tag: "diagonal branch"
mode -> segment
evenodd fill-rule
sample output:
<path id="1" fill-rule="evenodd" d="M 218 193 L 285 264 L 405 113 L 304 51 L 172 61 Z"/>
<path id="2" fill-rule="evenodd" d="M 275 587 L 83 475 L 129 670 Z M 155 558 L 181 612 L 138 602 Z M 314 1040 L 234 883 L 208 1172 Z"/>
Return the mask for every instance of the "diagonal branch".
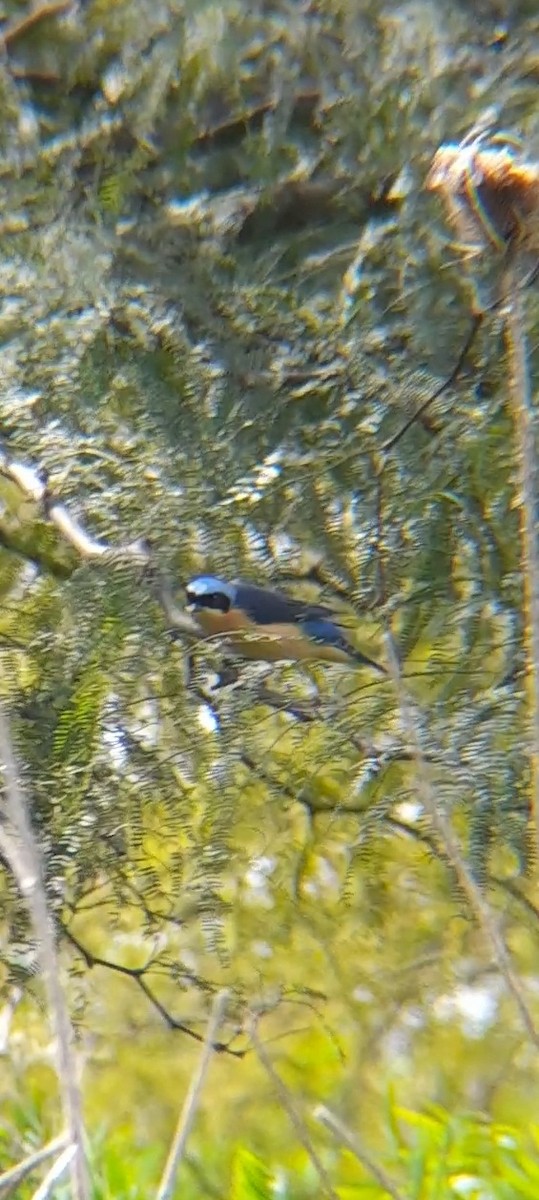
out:
<path id="1" fill-rule="evenodd" d="M 158 1191 L 156 1200 L 170 1200 L 173 1194 L 176 1179 L 185 1151 L 187 1142 L 213 1053 L 216 1048 L 216 1035 L 224 1017 L 229 994 L 225 989 L 216 994 L 206 1034 L 203 1040 L 203 1052 L 192 1079 L 184 1102 Z"/>
<path id="2" fill-rule="evenodd" d="M 21 1183 L 49 1158 L 66 1149 L 69 1143 L 66 1134 L 61 1134 L 33 1153 L 0 1175 L 0 1196 L 3 1200 L 7 1200 Z"/>
<path id="3" fill-rule="evenodd" d="M 319 1178 L 322 1194 L 326 1196 L 331 1200 L 337 1200 L 337 1196 L 324 1166 L 315 1148 L 303 1118 L 297 1108 L 294 1098 L 278 1073 L 258 1033 L 256 1017 L 253 1015 L 250 1022 L 249 1032 L 251 1041 L 258 1059 L 272 1083 L 275 1092 L 284 1110 L 287 1114 L 297 1137 L 309 1158 Z"/>
<path id="4" fill-rule="evenodd" d="M 375 1180 L 382 1190 L 386 1192 L 394 1200 L 404 1200 L 403 1194 L 399 1191 L 396 1185 L 383 1168 L 368 1155 L 360 1144 L 357 1134 L 352 1132 L 345 1124 L 328 1109 L 323 1105 L 319 1105 L 314 1112 L 315 1118 L 328 1129 L 332 1132 L 337 1141 L 348 1149 Z"/>
<path id="5" fill-rule="evenodd" d="M 73 1051 L 73 1032 L 62 986 L 54 927 L 48 908 L 42 873 L 39 849 L 31 826 L 26 798 L 22 788 L 12 747 L 10 730 L 6 713 L 0 709 L 0 758 L 4 781 L 2 803 L 4 819 L 0 828 L 0 847 L 9 864 L 28 909 L 36 937 L 38 956 L 48 999 L 50 1018 L 54 1030 L 56 1047 L 56 1067 L 70 1149 L 75 1153 L 70 1163 L 73 1200 L 88 1200 L 90 1191 L 85 1152 L 85 1142 L 81 1100 Z"/>
<path id="6" fill-rule="evenodd" d="M 412 426 L 423 417 L 428 408 L 455 383 L 463 368 L 484 319 L 484 314 L 481 312 L 474 314 L 472 323 L 455 365 L 449 375 L 403 424 L 396 433 L 384 443 L 381 449 L 383 453 L 390 452 Z"/>
<path id="7" fill-rule="evenodd" d="M 396 689 L 402 725 L 414 753 L 417 773 L 416 777 L 418 796 L 430 819 L 473 915 L 493 953 L 495 960 L 517 1009 L 532 1044 L 539 1049 L 539 1033 L 536 1029 L 524 995 L 521 983 L 513 968 L 508 949 L 492 911 L 463 856 L 458 838 L 444 809 L 433 792 L 421 746 L 412 706 L 404 688 L 397 657 L 391 635 L 388 630 L 386 637 L 387 661 Z"/>
<path id="8" fill-rule="evenodd" d="M 62 933 L 84 960 L 88 968 L 99 967 L 121 974 L 133 980 L 136 985 L 159 1014 L 169 1029 L 183 1033 L 192 1039 L 202 1044 L 205 1040 L 204 1036 L 196 1032 L 192 1027 L 177 1019 L 168 1011 L 150 987 L 145 977 L 152 965 L 151 960 L 141 967 L 129 967 L 94 954 L 84 946 L 74 934 L 66 927 L 62 925 Z M 244 1058 L 246 1050 L 234 1050 L 227 1043 L 215 1042 L 211 1048 L 218 1053 L 227 1053 L 236 1058 Z"/>
<path id="9" fill-rule="evenodd" d="M 174 603 L 170 587 L 154 563 L 150 544 L 142 539 L 114 546 L 92 537 L 74 517 L 49 487 L 38 471 L 23 464 L 10 460 L 6 454 L 0 453 L 0 477 L 14 484 L 25 500 L 29 500 L 35 505 L 39 517 L 55 528 L 65 546 L 74 551 L 77 558 L 87 562 L 98 561 L 123 561 L 142 571 L 170 625 L 182 636 L 198 641 L 201 634 L 200 627 L 187 612 Z M 67 562 L 52 563 L 50 547 L 45 548 L 43 561 L 28 544 L 28 535 L 15 536 L 11 528 L 8 515 L 6 529 L 0 527 L 0 541 L 9 549 L 64 577 L 69 577 L 76 565 L 76 558 L 71 565 Z"/>

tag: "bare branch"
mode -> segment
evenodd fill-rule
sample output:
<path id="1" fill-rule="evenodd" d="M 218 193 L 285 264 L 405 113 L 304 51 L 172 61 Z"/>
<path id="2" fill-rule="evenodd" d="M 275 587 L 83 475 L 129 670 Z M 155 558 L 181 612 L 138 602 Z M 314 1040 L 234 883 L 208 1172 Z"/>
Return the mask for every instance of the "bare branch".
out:
<path id="1" fill-rule="evenodd" d="M 404 1200 L 403 1196 L 396 1186 L 383 1169 L 368 1156 L 360 1145 L 357 1135 L 353 1133 L 329 1110 L 325 1106 L 321 1105 L 314 1110 L 314 1117 L 333 1133 L 337 1140 L 353 1154 L 384 1191 L 395 1200 Z"/>
<path id="2" fill-rule="evenodd" d="M 390 632 L 385 638 L 389 671 L 395 684 L 404 732 L 414 753 L 417 772 L 417 788 L 419 797 L 443 846 L 446 855 L 475 918 L 494 954 L 496 962 L 519 1012 L 525 1029 L 532 1043 L 539 1049 L 539 1034 L 535 1027 L 519 980 L 514 971 L 506 944 L 489 906 L 464 859 L 458 839 L 442 806 L 433 793 L 418 735 L 412 707 L 404 688 L 398 660 Z"/>
<path id="3" fill-rule="evenodd" d="M 152 961 L 139 968 L 126 966 L 93 954 L 79 940 L 67 927 L 62 926 L 62 931 L 64 935 L 82 957 L 89 968 L 97 966 L 119 973 L 133 980 L 139 989 L 159 1014 L 169 1029 L 181 1032 L 200 1043 L 204 1043 L 205 1038 L 189 1026 L 173 1017 L 154 993 L 147 982 L 145 977 L 152 965 Z M 233 1050 L 227 1043 L 215 1042 L 212 1048 L 216 1053 L 227 1053 L 234 1057 L 241 1058 L 245 1056 L 246 1050 Z"/>
<path id="4" fill-rule="evenodd" d="M 74 548 L 82 559 L 102 559 L 111 549 L 108 545 L 90 537 L 69 513 L 65 505 L 55 498 L 37 471 L 20 463 L 8 461 L 5 455 L 0 461 L 0 475 L 16 484 L 25 497 L 43 509 L 43 516 L 51 522 L 66 541 Z M 145 565 L 148 561 L 148 550 L 143 542 L 134 542 L 114 551 L 118 555 L 133 559 L 137 565 Z"/>
<path id="5" fill-rule="evenodd" d="M 59 962 L 53 924 L 48 910 L 46 895 L 43 883 L 39 849 L 29 819 L 26 798 L 23 792 L 13 751 L 8 721 L 4 710 L 0 709 L 0 756 L 4 782 L 2 801 L 3 822 L 0 826 L 0 849 L 7 859 L 28 908 L 35 933 L 40 964 L 47 994 L 51 1020 L 54 1030 L 56 1050 L 56 1067 L 68 1135 L 74 1151 L 71 1167 L 71 1181 L 74 1200 L 88 1200 L 90 1191 L 86 1164 L 81 1101 L 72 1047 L 73 1032 L 62 987 Z"/>
<path id="6" fill-rule="evenodd" d="M 156 1200 L 170 1200 L 185 1151 L 188 1138 L 199 1103 L 208 1070 L 215 1047 L 215 1038 L 224 1016 L 230 993 L 226 990 L 222 990 L 216 995 L 209 1021 L 201 1057 L 193 1076 L 183 1105 L 157 1194 Z"/>
<path id="7" fill-rule="evenodd" d="M 48 1200 L 48 1197 L 54 1195 L 52 1190 L 76 1155 L 76 1149 L 75 1145 L 71 1144 L 64 1149 L 48 1172 L 32 1198 L 32 1200 Z"/>
<path id="8" fill-rule="evenodd" d="M 68 1144 L 68 1134 L 62 1134 L 52 1140 L 44 1146 L 17 1164 L 0 1175 L 0 1193 L 2 1200 L 6 1200 L 24 1179 L 31 1174 L 47 1159 L 65 1149 Z"/>
<path id="9" fill-rule="evenodd" d="M 276 1070 L 258 1034 L 256 1018 L 254 1014 L 250 1021 L 249 1030 L 250 1038 L 254 1049 L 261 1064 L 271 1081 L 278 1097 L 291 1122 L 297 1137 L 306 1152 L 314 1167 L 320 1180 L 324 1194 L 332 1200 L 338 1200 L 337 1195 L 331 1184 L 330 1180 L 314 1146 L 304 1121 L 298 1111 L 293 1097 Z"/>
<path id="10" fill-rule="evenodd" d="M 63 540 L 84 561 L 124 560 L 143 571 L 168 622 L 181 635 L 198 641 L 201 636 L 201 629 L 194 619 L 183 609 L 175 604 L 170 587 L 155 566 L 153 562 L 151 549 L 147 541 L 141 539 L 115 547 L 90 536 L 77 520 L 70 514 L 68 509 L 51 491 L 37 470 L 9 460 L 6 454 L 0 454 L 0 476 L 16 484 L 25 498 L 32 501 L 42 512 L 43 519 L 50 522 L 55 528 Z M 10 540 L 8 548 L 15 549 Z"/>
<path id="11" fill-rule="evenodd" d="M 478 333 L 484 318 L 484 313 L 478 313 L 473 316 L 472 323 L 455 365 L 449 375 L 442 383 L 418 408 L 401 426 L 397 432 L 382 445 L 382 453 L 390 452 L 412 426 L 422 418 L 432 403 L 448 390 L 458 379 Z"/>

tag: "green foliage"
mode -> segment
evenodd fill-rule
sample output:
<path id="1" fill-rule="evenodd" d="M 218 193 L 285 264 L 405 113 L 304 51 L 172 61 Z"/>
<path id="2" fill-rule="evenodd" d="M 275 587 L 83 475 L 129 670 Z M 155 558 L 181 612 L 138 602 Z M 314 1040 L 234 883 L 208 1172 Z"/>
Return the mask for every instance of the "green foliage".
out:
<path id="1" fill-rule="evenodd" d="M 385 1128 L 387 1180 L 401 1200 L 453 1200 L 461 1195 L 479 1200 L 531 1200 L 536 1195 L 539 1177 L 538 1131 L 533 1126 L 526 1138 L 514 1127 L 469 1114 L 451 1116 L 438 1106 L 419 1113 L 394 1104 L 388 1106 Z M 313 1177 L 313 1169 L 298 1147 L 295 1166 L 286 1167 L 254 1152 L 242 1143 L 236 1145 L 228 1162 L 208 1141 L 189 1155 L 172 1196 L 195 1200 L 203 1196 L 225 1196 L 231 1200 L 271 1200 L 277 1194 L 288 1200 L 301 1200 L 320 1195 L 320 1181 Z M 117 1133 L 114 1140 L 98 1141 L 91 1150 L 92 1200 L 144 1200 L 155 1192 L 163 1164 L 156 1146 L 133 1153 L 130 1139 Z M 339 1200 L 353 1200 L 357 1197 L 382 1200 L 390 1194 L 368 1165 L 347 1149 L 335 1149 L 327 1153 L 331 1183 Z M 34 1193 L 30 1181 L 16 1193 L 24 1200 Z M 57 1190 L 58 1200 L 67 1200 L 68 1190 L 60 1185 Z"/>
<path id="2" fill-rule="evenodd" d="M 9 0 L 0 75 L 2 266 L 0 285 L 1 426 L 5 459 L 32 468 L 48 481 L 45 502 L 30 498 L 5 466 L 0 471 L 0 667 L 23 779 L 44 858 L 47 893 L 60 938 L 83 1066 L 88 1127 L 105 1129 L 94 1158 L 98 1196 L 146 1196 L 154 1185 L 215 991 L 226 984 L 232 995 L 212 1093 L 182 1195 L 319 1196 L 321 1184 L 276 1100 L 245 1033 L 251 1013 L 299 1107 L 326 1103 L 339 1112 L 409 1197 L 533 1195 L 536 1151 L 526 1131 L 538 1070 L 492 952 L 474 922 L 456 870 L 423 803 L 425 785 L 452 824 L 462 859 L 505 937 L 532 1013 L 537 1016 L 537 911 L 530 835 L 522 566 L 515 490 L 516 460 L 499 317 L 487 317 L 459 379 L 387 453 L 383 447 L 450 372 L 467 334 L 471 293 L 435 202 L 422 186 L 437 145 L 463 135 L 491 104 L 526 138 L 535 131 L 538 22 L 534 3 L 503 6 L 328 0 L 316 4 L 98 0 L 18 26 L 24 7 Z M 290 589 L 297 596 L 334 603 L 355 645 L 383 658 L 392 630 L 424 766 L 422 777 L 393 681 L 335 668 L 277 665 L 266 679 L 245 664 L 235 685 L 210 690 L 221 648 L 185 643 L 173 638 L 152 577 L 125 550 L 147 539 L 155 566 L 169 578 L 180 606 L 186 579 L 203 569 Z M 56 1127 L 32 931 L 8 870 L 0 882 L 0 987 L 16 1046 L 6 1074 L 6 1108 L 16 1129 L 4 1144 L 6 1165 L 27 1152 L 32 1120 L 20 1117 L 21 1094 L 42 1118 L 43 1139 Z M 323 1143 L 326 1167 L 342 1200 L 382 1193 L 353 1156 Z M 105 553 L 82 555 L 50 516 L 55 497 Z M 404 1081 L 406 1107 L 380 1129 L 388 1083 Z M 538 373 L 537 295 L 526 294 L 531 366 Z"/>
<path id="3" fill-rule="evenodd" d="M 242 1147 L 237 1149 L 233 1163 L 230 1192 L 231 1200 L 270 1200 L 274 1192 L 272 1177 L 262 1160 Z"/>

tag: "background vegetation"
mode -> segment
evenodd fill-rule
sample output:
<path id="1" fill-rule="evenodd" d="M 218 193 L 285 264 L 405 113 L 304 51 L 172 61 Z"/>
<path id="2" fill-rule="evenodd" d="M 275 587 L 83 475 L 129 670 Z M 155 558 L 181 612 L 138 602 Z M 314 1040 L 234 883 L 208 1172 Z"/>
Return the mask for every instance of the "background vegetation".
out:
<path id="1" fill-rule="evenodd" d="M 383 448 L 454 366 L 469 329 L 472 294 L 438 202 L 422 188 L 437 146 L 460 139 L 487 110 L 535 155 L 539 21 L 536 3 L 249 0 L 116 0 L 29 6 L 4 0 L 0 72 L 1 354 L 0 617 L 1 689 L 43 867 L 75 1040 L 96 1197 L 153 1196 L 217 993 L 227 988 L 227 1007 L 177 1186 L 182 1197 L 535 1197 L 539 1191 L 538 1131 L 530 1123 L 538 1085 L 539 896 L 531 821 L 517 466 L 501 316 L 486 319 L 459 378 L 389 450 Z M 182 584 L 205 568 L 336 603 L 364 652 L 387 660 L 389 629 L 398 648 L 401 680 L 327 667 L 242 668 L 235 685 L 211 691 L 220 651 L 194 645 L 181 624 Z M 62 1129 L 36 940 L 9 853 L 3 853 L 0 1045 L 3 1053 L 0 1164 L 5 1172 Z M 526 293 L 530 365 L 537 378 L 538 293 Z M 43 1167 L 23 1183 L 0 1179 L 5 1195 L 32 1196 Z M 47 1194 L 70 1195 L 65 1180 Z"/>

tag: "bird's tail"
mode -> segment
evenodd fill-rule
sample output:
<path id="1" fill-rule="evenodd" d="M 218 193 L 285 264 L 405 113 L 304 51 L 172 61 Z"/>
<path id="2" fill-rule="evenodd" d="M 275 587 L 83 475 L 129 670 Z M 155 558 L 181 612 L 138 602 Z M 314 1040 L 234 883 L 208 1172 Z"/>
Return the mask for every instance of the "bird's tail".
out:
<path id="1" fill-rule="evenodd" d="M 374 669 L 379 673 L 385 676 L 387 675 L 386 669 L 380 664 L 366 656 L 348 644 L 348 651 L 353 659 L 360 665 L 367 666 Z"/>

